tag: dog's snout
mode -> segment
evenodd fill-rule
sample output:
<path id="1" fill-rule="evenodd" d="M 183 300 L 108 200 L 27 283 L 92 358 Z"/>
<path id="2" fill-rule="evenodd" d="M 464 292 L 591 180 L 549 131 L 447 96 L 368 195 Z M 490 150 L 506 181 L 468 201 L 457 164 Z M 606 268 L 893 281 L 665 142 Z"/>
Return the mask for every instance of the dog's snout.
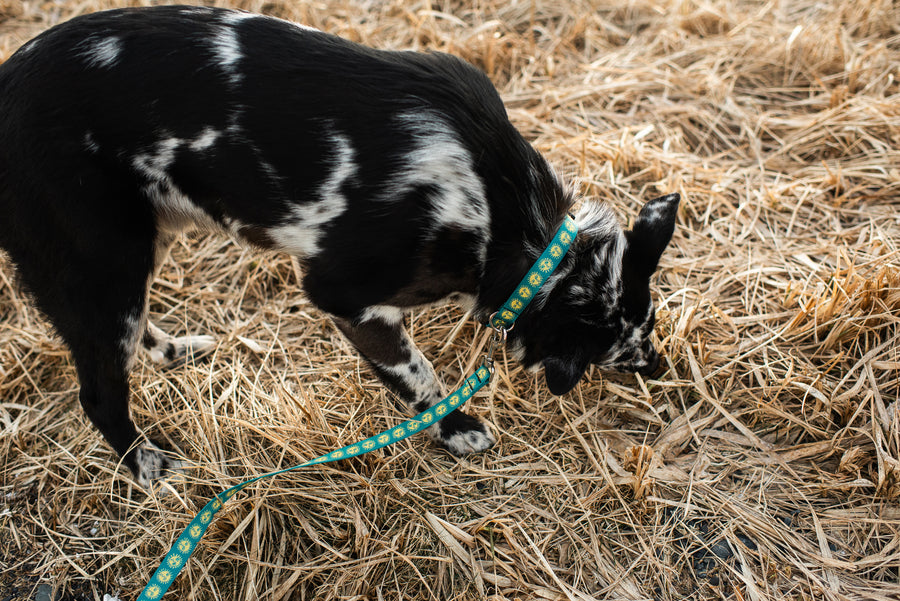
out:
<path id="1" fill-rule="evenodd" d="M 636 371 L 643 376 L 652 376 L 656 374 L 660 366 L 660 358 L 655 348 L 651 347 L 646 357 L 645 363 L 637 368 Z"/>

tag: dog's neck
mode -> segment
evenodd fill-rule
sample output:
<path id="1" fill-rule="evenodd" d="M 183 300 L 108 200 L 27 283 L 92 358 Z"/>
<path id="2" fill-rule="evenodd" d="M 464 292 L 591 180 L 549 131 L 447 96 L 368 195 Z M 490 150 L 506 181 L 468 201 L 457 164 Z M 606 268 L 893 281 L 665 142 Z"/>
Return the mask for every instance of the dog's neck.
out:
<path id="1" fill-rule="evenodd" d="M 506 189 L 488 191 L 491 201 L 491 219 L 490 236 L 481 277 L 477 287 L 475 310 L 476 318 L 483 321 L 501 305 L 554 237 L 573 202 L 573 195 L 564 186 L 543 158 L 529 146 L 521 150 L 531 156 L 521 164 L 529 165 L 527 171 L 509 175 L 501 179 L 506 185 Z M 541 289 L 543 294 L 548 293 L 559 278 L 555 277 Z M 560 267 L 560 273 L 565 273 L 567 258 Z"/>

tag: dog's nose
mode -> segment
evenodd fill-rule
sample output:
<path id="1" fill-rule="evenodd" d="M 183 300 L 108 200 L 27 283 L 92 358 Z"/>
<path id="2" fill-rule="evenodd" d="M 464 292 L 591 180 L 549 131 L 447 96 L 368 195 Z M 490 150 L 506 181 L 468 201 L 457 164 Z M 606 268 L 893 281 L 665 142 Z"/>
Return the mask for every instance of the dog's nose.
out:
<path id="1" fill-rule="evenodd" d="M 651 349 L 644 365 L 640 367 L 638 367 L 636 371 L 643 376 L 647 376 L 649 377 L 655 375 L 660 366 L 660 359 L 658 354 L 655 349 Z"/>

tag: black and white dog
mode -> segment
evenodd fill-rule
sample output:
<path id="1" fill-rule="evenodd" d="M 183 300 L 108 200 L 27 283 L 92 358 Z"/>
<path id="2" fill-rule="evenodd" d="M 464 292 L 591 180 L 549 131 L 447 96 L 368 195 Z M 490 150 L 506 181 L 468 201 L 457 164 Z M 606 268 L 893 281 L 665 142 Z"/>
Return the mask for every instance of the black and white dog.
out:
<path id="1" fill-rule="evenodd" d="M 148 286 L 177 234 L 188 228 L 212 226 L 256 247 L 289 252 L 301 259 L 307 297 L 329 315 L 387 385 L 418 413 L 444 396 L 434 370 L 403 330 L 406 309 L 449 299 L 469 304 L 482 321 L 500 306 L 555 233 L 574 201 L 542 157 L 511 126 L 500 98 L 483 72 L 447 54 L 377 51 L 304 26 L 233 10 L 171 6 L 107 11 L 80 17 L 51 29 L 24 45 L 0 67 L 0 245 L 18 267 L 19 278 L 71 349 L 81 385 L 80 401 L 88 416 L 145 487 L 173 464 L 155 443 L 141 439 L 128 413 L 129 371 L 140 346 L 156 361 L 165 361 L 212 346 L 209 336 L 170 337 L 147 321 Z M 655 321 L 648 281 L 673 233 L 679 197 L 674 194 L 647 202 L 631 230 L 625 232 L 607 207 L 584 202 L 575 218 L 581 230 L 569 254 L 509 334 L 510 349 L 526 367 L 543 367 L 550 392 L 560 395 L 572 389 L 590 364 L 613 370 L 652 373 L 660 363 L 650 337 Z M 487 424 L 458 410 L 430 429 L 431 436 L 457 455 L 487 449 L 496 441 Z"/>

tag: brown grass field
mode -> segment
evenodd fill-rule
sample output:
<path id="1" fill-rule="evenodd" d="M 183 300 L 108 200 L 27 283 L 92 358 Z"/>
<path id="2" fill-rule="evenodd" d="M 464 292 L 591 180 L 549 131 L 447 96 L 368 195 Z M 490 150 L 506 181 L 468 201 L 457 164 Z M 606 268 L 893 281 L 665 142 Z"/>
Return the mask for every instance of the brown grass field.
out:
<path id="1" fill-rule="evenodd" d="M 887 0 L 689 0 L 555 1 L 248 0 L 222 3 L 305 23 L 380 48 L 445 50 L 483 67 L 499 88 L 515 125 L 585 196 L 610 203 L 627 223 L 651 196 L 676 190 L 684 195 L 676 233 L 655 279 L 659 343 L 668 369 L 657 381 L 592 372 L 570 395 L 552 397 L 542 380 L 504 359 L 491 386 L 469 404 L 496 425 L 500 442 L 492 451 L 458 460 L 418 436 L 382 452 L 257 483 L 226 507 L 165 599 L 229 600 L 568 600 L 606 599 L 861 600 L 900 599 L 900 4 Z M 32 599 L 38 584 L 52 584 L 57 600 L 133 599 L 184 526 L 215 492 L 252 476 L 300 462 L 399 423 L 405 415 L 324 315 L 305 301 L 290 257 L 253 253 L 222 236 L 191 234 L 177 246 L 150 293 L 152 319 L 174 334 L 209 333 L 220 341 L 209 359 L 161 369 L 142 357 L 132 377 L 132 412 L 148 434 L 170 441 L 192 464 L 169 496 L 148 496 L 135 485 L 78 407 L 76 375 L 67 349 L 17 287 L 9 262 L 0 261 L 0 599 Z M 413 313 L 410 329 L 449 387 L 475 364 L 486 333 L 455 307 Z M 0 62 L 42 30 L 75 15 L 135 2 L 0 0 Z"/>

